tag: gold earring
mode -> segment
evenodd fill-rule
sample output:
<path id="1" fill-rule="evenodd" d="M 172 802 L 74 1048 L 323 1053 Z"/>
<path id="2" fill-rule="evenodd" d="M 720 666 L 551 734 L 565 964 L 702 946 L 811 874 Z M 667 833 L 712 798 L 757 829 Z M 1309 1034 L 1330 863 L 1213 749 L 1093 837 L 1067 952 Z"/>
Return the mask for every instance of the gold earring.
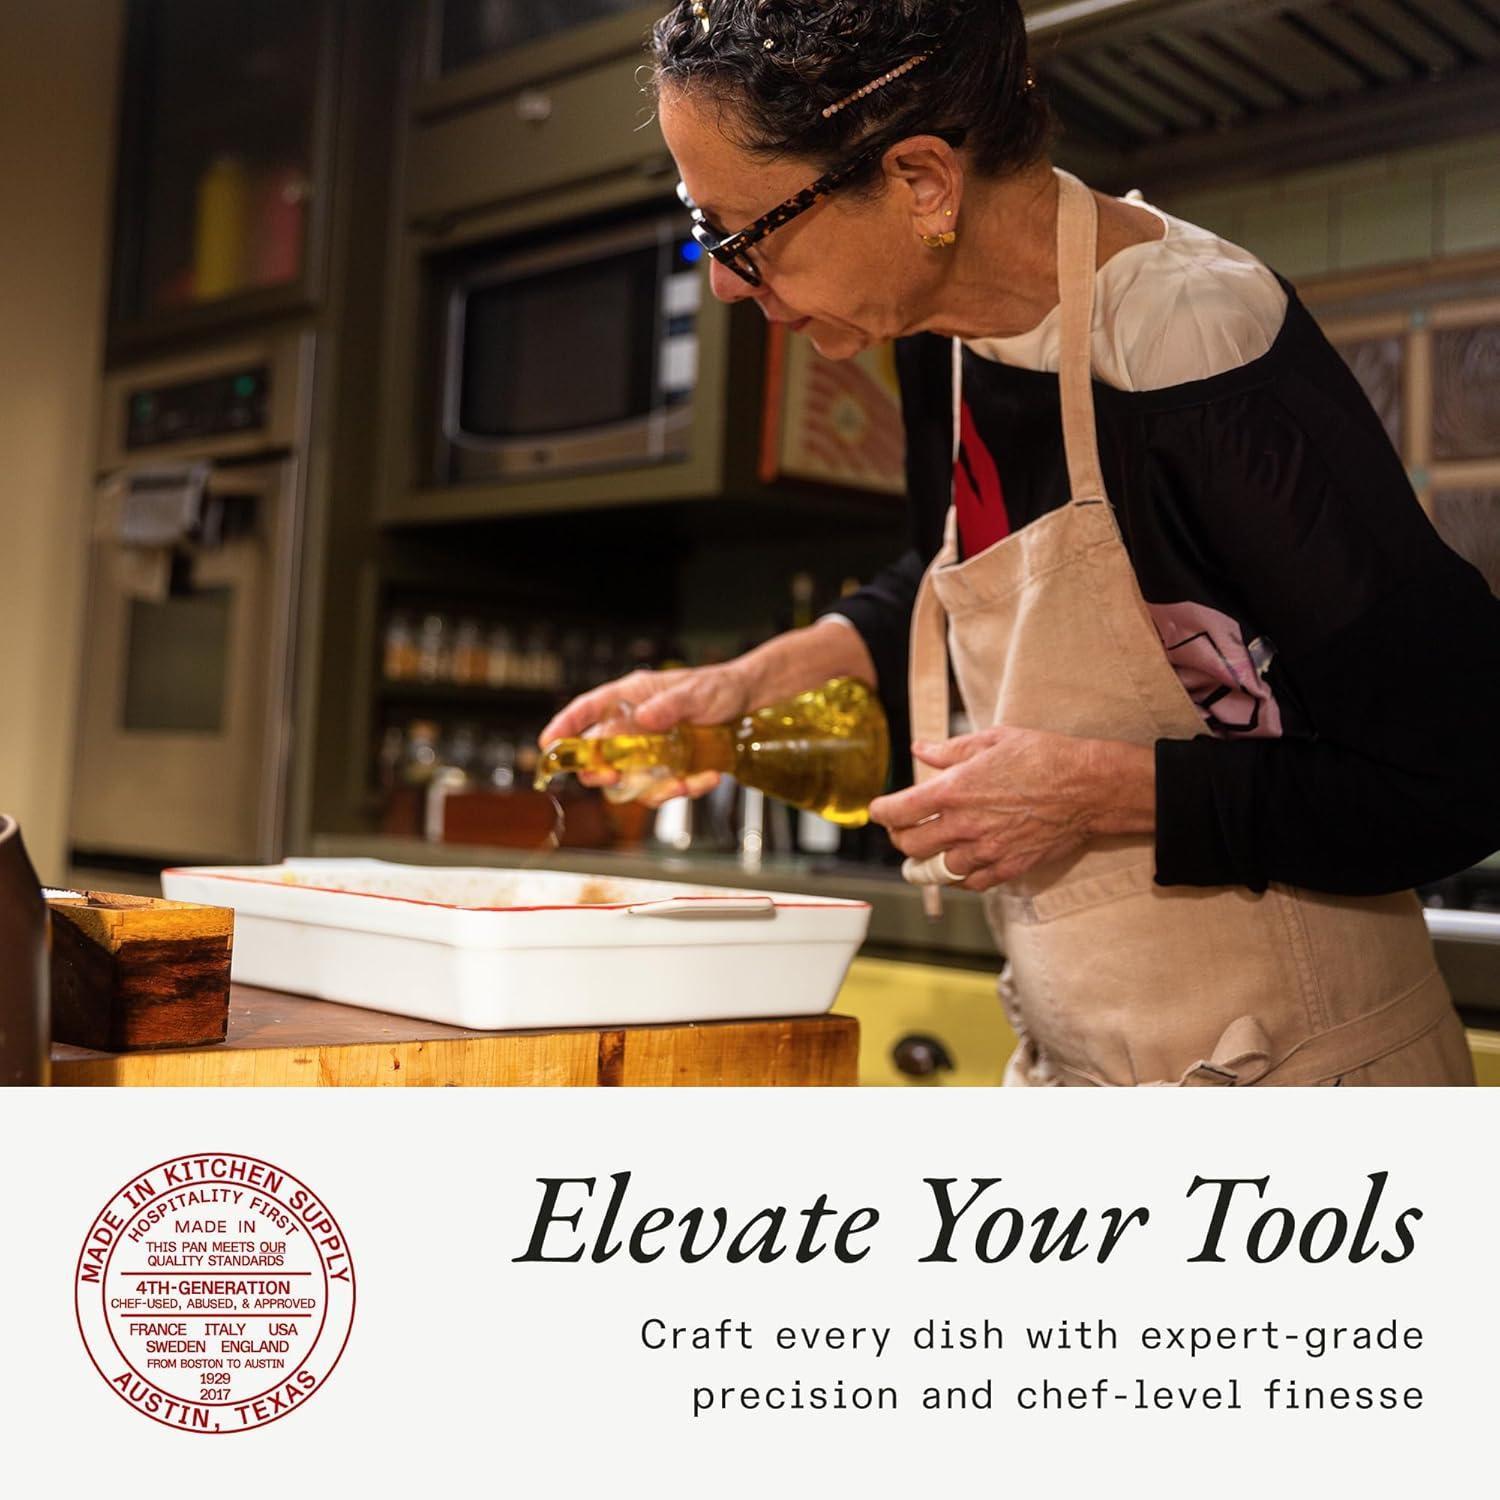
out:
<path id="1" fill-rule="evenodd" d="M 928 248 L 936 250 L 951 248 L 956 242 L 957 234 L 955 230 L 949 230 L 940 234 L 924 234 L 920 237 Z"/>

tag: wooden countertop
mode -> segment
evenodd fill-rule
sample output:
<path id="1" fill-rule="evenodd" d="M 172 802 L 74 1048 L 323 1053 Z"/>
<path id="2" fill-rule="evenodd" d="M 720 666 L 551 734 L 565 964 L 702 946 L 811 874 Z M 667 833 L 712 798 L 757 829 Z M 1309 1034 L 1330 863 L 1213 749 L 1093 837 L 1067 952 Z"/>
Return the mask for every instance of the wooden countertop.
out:
<path id="1" fill-rule="evenodd" d="M 221 1046 L 114 1055 L 63 1045 L 53 1048 L 53 1085 L 204 1086 L 831 1086 L 857 1083 L 859 1025 L 854 1019 L 837 1016 L 598 1030 L 480 1032 L 237 985 L 232 989 L 228 1038 Z"/>

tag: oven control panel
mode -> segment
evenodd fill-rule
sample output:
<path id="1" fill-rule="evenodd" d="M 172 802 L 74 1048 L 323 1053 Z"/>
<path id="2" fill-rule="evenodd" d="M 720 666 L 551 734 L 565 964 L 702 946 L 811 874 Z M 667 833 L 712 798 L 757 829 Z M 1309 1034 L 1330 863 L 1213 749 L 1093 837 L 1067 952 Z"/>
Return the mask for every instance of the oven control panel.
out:
<path id="1" fill-rule="evenodd" d="M 269 365 L 261 364 L 185 382 L 129 389 L 125 394 L 125 448 L 132 451 L 217 437 L 263 431 L 269 426 L 271 377 Z"/>

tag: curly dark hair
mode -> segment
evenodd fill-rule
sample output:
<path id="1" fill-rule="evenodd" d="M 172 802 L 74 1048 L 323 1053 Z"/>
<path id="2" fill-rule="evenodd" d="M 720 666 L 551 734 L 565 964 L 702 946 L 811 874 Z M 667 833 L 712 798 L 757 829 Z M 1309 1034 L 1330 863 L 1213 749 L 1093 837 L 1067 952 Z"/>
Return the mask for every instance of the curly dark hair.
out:
<path id="1" fill-rule="evenodd" d="M 962 127 L 976 168 L 984 176 L 1003 176 L 1031 165 L 1047 153 L 1053 120 L 1031 72 L 1027 37 L 1019 0 L 697 0 L 682 0 L 654 26 L 651 43 L 657 90 L 666 85 L 718 100 L 722 128 L 739 146 L 770 159 L 796 155 L 830 166 L 867 141 Z M 822 111 L 918 55 L 932 54 L 921 66 L 827 118 Z M 880 176 L 877 160 L 864 175 L 866 185 Z"/>

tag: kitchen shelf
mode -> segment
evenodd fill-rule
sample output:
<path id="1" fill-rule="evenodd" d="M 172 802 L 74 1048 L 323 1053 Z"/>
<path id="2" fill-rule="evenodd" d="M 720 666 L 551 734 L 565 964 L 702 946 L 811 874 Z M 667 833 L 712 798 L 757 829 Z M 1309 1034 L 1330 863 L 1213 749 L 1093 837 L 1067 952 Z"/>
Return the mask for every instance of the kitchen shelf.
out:
<path id="1" fill-rule="evenodd" d="M 409 682 L 388 680 L 380 683 L 377 690 L 379 697 L 384 701 L 501 707 L 511 702 L 535 704 L 558 701 L 565 695 L 561 690 L 548 688 L 506 687 L 440 682 Z"/>

